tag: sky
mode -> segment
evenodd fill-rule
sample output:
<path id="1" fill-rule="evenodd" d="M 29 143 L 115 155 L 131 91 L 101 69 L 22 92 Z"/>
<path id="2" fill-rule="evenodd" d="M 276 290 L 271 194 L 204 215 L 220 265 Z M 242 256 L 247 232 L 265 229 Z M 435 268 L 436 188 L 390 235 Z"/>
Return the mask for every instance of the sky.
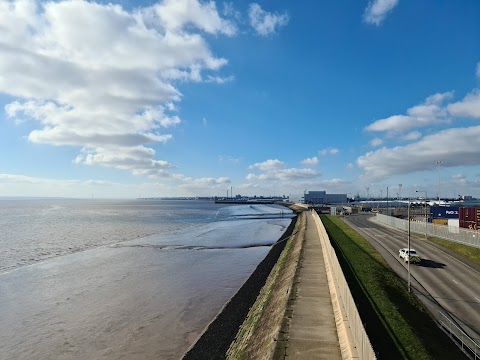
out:
<path id="1" fill-rule="evenodd" d="M 283 195 L 295 197 L 307 190 L 375 197 L 417 196 L 419 192 L 440 198 L 468 195 L 480 197 L 480 4 L 478 0 L 409 1 L 405 0 L 241 1 L 230 2 L 189 0 L 135 1 L 68 1 L 0 0 L 0 196 L 107 198 L 165 197 L 170 196 Z"/>

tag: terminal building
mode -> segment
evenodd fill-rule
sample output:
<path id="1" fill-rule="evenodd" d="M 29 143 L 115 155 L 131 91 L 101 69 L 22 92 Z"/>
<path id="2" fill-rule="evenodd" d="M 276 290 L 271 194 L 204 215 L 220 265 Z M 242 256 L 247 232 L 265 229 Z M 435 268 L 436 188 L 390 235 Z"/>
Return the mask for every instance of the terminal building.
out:
<path id="1" fill-rule="evenodd" d="M 326 191 L 309 191 L 304 194 L 304 204 L 310 204 L 314 205 L 323 204 L 347 204 L 347 194 L 327 194 Z"/>

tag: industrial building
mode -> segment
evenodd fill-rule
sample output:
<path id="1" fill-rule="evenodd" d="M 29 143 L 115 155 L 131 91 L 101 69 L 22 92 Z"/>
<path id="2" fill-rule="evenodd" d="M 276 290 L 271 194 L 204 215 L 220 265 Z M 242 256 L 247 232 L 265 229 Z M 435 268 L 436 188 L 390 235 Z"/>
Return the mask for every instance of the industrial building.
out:
<path id="1" fill-rule="evenodd" d="M 309 191 L 304 193 L 304 203 L 307 204 L 317 205 L 318 204 L 347 204 L 347 194 L 327 194 L 326 191 Z"/>

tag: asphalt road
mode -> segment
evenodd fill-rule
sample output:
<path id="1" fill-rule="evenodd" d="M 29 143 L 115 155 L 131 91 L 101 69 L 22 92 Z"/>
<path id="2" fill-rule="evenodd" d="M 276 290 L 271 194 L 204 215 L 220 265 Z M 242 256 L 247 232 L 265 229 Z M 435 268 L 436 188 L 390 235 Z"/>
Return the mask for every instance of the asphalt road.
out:
<path id="1" fill-rule="evenodd" d="M 438 246 L 421 238 L 411 236 L 411 248 L 416 249 L 423 261 L 418 265 L 410 264 L 410 277 L 412 289 L 433 314 L 436 318 L 441 317 L 440 311 L 450 316 L 462 329 L 468 335 L 480 345 L 480 274 L 479 267 L 472 264 L 458 256 L 454 256 L 445 249 Z M 399 249 L 407 246 L 407 233 L 402 231 L 381 225 L 373 221 L 374 217 L 367 215 L 355 215 L 345 218 L 346 222 L 372 244 L 399 276 L 408 281 L 408 264 L 399 258 Z"/>

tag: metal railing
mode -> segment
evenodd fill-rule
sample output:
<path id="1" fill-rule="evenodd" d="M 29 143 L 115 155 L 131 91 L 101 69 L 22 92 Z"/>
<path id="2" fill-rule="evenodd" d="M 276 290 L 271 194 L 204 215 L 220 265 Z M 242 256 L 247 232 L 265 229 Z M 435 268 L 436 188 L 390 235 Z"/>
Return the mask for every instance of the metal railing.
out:
<path id="1" fill-rule="evenodd" d="M 462 350 L 472 357 L 475 360 L 480 359 L 480 346 L 454 323 L 448 316 L 440 312 L 438 321 L 444 330 L 450 337 L 458 342 Z"/>
<path id="2" fill-rule="evenodd" d="M 421 234 L 425 233 L 429 236 L 436 237 L 474 247 L 480 248 L 480 232 L 477 230 L 473 230 L 450 226 L 414 221 L 410 221 L 411 232 Z M 376 220 L 381 223 L 394 227 L 401 230 L 408 231 L 408 219 L 401 219 L 377 213 Z"/>

